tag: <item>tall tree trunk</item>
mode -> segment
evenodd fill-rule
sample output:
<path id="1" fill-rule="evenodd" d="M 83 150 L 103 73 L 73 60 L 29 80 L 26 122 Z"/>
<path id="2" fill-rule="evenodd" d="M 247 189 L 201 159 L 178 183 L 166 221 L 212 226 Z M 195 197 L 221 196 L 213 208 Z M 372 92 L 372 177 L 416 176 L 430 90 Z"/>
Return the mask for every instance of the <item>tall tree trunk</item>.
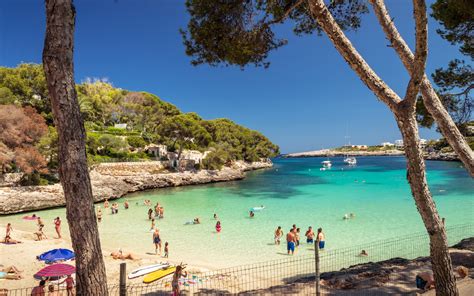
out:
<path id="1" fill-rule="evenodd" d="M 424 104 L 450 145 L 458 156 L 471 176 L 474 177 L 474 153 L 470 148 L 466 140 L 462 135 L 436 93 L 425 74 L 421 84 L 421 90 Z M 414 58 L 413 54 L 403 38 L 402 38 L 393 22 L 387 10 L 383 0 L 370 0 L 374 9 L 375 14 L 386 36 L 410 75 L 413 73 L 413 68 Z"/>
<path id="2" fill-rule="evenodd" d="M 396 120 L 403 137 L 407 162 L 407 178 L 417 207 L 430 238 L 430 255 L 434 276 L 436 283 L 436 295 L 458 295 L 458 291 L 456 285 L 456 280 L 452 268 L 451 259 L 448 250 L 447 239 L 444 226 L 441 221 L 434 202 L 428 187 L 425 171 L 425 165 L 419 142 L 418 128 L 415 113 L 415 107 L 404 102 L 399 105 L 399 109 L 395 114 Z"/>
<path id="3" fill-rule="evenodd" d="M 76 283 L 77 295 L 108 295 L 105 267 L 102 254 L 94 207 L 85 146 L 85 131 L 76 94 L 74 78 L 73 59 L 74 30 L 75 22 L 75 10 L 71 0 L 46 0 L 46 13 L 47 19 L 46 34 L 43 55 L 43 64 L 49 92 L 55 124 L 57 128 L 59 141 L 59 174 L 66 201 L 66 210 L 73 248 L 75 252 L 76 272 Z"/>
<path id="4" fill-rule="evenodd" d="M 399 127 L 405 142 L 405 151 L 408 166 L 407 176 L 414 199 L 426 229 L 430 237 L 430 252 L 434 275 L 437 285 L 437 295 L 458 295 L 455 279 L 449 255 L 445 230 L 440 220 L 426 180 L 425 171 L 425 166 L 418 140 L 419 136 L 415 113 L 415 104 L 420 82 L 423 83 L 424 79 L 420 79 L 424 71 L 420 72 L 418 60 L 418 67 L 414 67 L 415 63 L 414 56 L 410 66 L 410 73 L 411 77 L 407 92 L 407 97 L 402 101 L 398 95 L 386 85 L 360 55 L 335 21 L 325 4 L 323 0 L 308 0 L 309 8 L 314 18 L 332 42 L 335 47 L 352 69 L 377 97 L 386 104 L 395 115 Z M 418 40 L 419 36 L 426 40 L 422 33 L 423 28 L 419 27 L 421 19 L 419 15 L 415 14 L 417 25 L 417 48 L 423 39 Z M 419 12 L 422 6 L 422 13 L 426 15 L 426 8 L 423 0 L 415 0 Z M 420 52 L 419 59 L 427 57 Z M 426 23 L 426 16 L 422 16 L 424 20 Z"/>

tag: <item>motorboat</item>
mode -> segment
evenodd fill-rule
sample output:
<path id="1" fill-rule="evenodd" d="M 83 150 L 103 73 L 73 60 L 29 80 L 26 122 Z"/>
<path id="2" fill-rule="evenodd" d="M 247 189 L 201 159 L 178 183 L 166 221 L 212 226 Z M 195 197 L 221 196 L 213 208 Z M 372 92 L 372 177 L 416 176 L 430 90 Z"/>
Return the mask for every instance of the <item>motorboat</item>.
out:
<path id="1" fill-rule="evenodd" d="M 356 165 L 357 163 L 357 161 L 355 157 L 346 157 L 343 161 L 349 165 Z"/>
<path id="2" fill-rule="evenodd" d="M 328 169 L 332 167 L 332 165 L 331 161 L 327 160 L 323 161 L 322 162 L 323 168 Z"/>

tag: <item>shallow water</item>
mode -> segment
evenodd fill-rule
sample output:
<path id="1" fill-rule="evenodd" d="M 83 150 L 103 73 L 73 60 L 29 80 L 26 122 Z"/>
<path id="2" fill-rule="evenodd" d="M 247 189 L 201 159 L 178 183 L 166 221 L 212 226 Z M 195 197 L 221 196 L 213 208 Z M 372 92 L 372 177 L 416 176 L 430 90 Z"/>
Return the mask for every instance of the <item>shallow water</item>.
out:
<path id="1" fill-rule="evenodd" d="M 148 208 L 142 204 L 144 199 L 150 199 L 154 205 L 158 202 L 165 207 L 165 218 L 157 220 L 162 239 L 170 243 L 170 259 L 181 260 L 189 264 L 216 267 L 223 267 L 281 258 L 286 254 L 285 244 L 276 247 L 273 243 L 273 234 L 276 227 L 280 225 L 286 233 L 294 222 L 301 228 L 301 237 L 304 242 L 304 233 L 309 225 L 323 228 L 326 235 L 326 248 L 335 249 L 411 233 L 424 230 L 421 219 L 417 211 L 406 180 L 406 163 L 404 157 L 358 157 L 358 166 L 351 168 L 345 165 L 340 158 L 332 158 L 333 168 L 327 171 L 320 171 L 322 158 L 276 159 L 274 168 L 249 173 L 246 180 L 197 186 L 162 189 L 134 194 L 127 197 L 131 205 L 130 209 L 124 210 L 122 205 L 124 198 L 120 199 L 120 210 L 116 216 L 104 211 L 104 217 L 99 227 L 103 246 L 110 249 L 119 247 L 139 255 L 154 251 L 147 212 Z M 427 163 L 429 183 L 441 216 L 446 218 L 447 226 L 474 222 L 474 182 L 458 162 L 438 162 L 432 161 Z M 45 230 L 50 237 L 54 232 L 52 221 L 58 215 L 65 221 L 65 208 L 35 212 L 47 223 Z M 22 220 L 23 214 L 0 217 L 0 224 L 12 222 L 17 229 L 36 230 L 34 222 Z M 254 218 L 249 218 L 248 208 L 264 205 L 266 210 L 256 213 Z M 222 233 L 216 234 L 215 228 L 214 211 L 222 222 Z M 195 217 L 201 217 L 202 225 L 183 225 Z M 355 213 L 356 217 L 350 220 L 342 220 L 344 213 Z M 303 246 L 298 254 L 307 254 L 312 251 Z"/>

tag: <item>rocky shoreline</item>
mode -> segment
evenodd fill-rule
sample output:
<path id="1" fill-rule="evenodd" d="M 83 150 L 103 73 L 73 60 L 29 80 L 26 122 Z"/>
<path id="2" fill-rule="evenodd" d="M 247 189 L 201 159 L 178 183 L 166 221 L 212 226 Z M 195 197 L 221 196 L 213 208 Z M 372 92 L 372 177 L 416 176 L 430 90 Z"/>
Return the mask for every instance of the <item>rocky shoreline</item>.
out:
<path id="1" fill-rule="evenodd" d="M 94 201 L 98 202 L 108 198 L 118 198 L 133 192 L 161 188 L 240 180 L 244 179 L 246 171 L 268 168 L 273 166 L 271 160 L 249 163 L 240 161 L 236 162 L 230 167 L 224 167 L 220 170 L 207 170 L 176 172 L 167 172 L 160 162 L 124 163 L 101 164 L 93 168 L 90 172 Z M 15 187 L 0 187 L 0 215 L 4 215 L 64 206 L 65 202 L 61 185 L 56 185 Z"/>
<path id="2" fill-rule="evenodd" d="M 286 158 L 298 158 L 321 157 L 343 157 L 347 155 L 352 156 L 403 156 L 404 152 L 400 150 L 371 151 L 354 151 L 346 152 L 329 149 L 325 149 L 321 150 L 309 151 L 305 152 L 291 153 L 280 156 Z M 423 157 L 427 160 L 446 161 L 459 161 L 459 159 L 455 153 L 451 152 L 425 152 Z"/>

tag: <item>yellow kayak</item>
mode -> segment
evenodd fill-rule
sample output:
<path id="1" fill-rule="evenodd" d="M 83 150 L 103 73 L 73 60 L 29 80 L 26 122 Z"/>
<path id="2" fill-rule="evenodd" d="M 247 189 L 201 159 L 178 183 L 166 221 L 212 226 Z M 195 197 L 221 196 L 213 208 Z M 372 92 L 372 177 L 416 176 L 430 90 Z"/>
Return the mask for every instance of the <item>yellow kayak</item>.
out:
<path id="1" fill-rule="evenodd" d="M 150 283 L 160 279 L 164 277 L 172 274 L 175 272 L 176 268 L 175 266 L 171 266 L 167 268 L 155 271 L 146 275 L 143 280 L 143 283 Z"/>

